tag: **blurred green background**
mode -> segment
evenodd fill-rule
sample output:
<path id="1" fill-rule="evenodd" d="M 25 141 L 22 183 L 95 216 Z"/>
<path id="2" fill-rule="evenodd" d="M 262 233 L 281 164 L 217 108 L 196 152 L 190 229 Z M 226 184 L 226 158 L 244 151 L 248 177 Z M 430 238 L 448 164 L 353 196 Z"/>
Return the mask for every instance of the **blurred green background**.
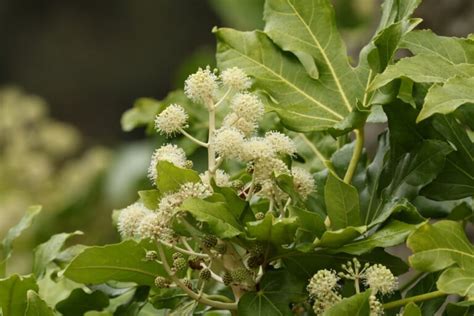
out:
<path id="1" fill-rule="evenodd" d="M 0 88 L 0 140 L 0 237 L 21 215 L 28 204 L 43 204 L 45 209 L 43 218 L 30 237 L 23 240 L 24 248 L 46 240 L 49 235 L 63 231 L 83 230 L 86 234 L 80 241 L 87 243 L 102 243 L 119 240 L 110 220 L 111 209 L 124 207 L 136 198 L 136 190 L 151 186 L 144 178 L 151 152 L 157 140 L 146 140 L 144 130 L 125 133 L 120 128 L 120 116 L 140 97 L 164 98 L 169 91 L 181 87 L 184 79 L 199 66 L 212 64 L 215 42 L 211 30 L 213 26 L 229 26 L 248 31 L 262 26 L 263 0 L 101 0 L 0 0 Z M 474 0 L 425 0 L 415 14 L 425 20 L 420 28 L 432 28 L 437 34 L 464 36 L 474 31 Z M 359 49 L 366 43 L 377 23 L 380 0 L 333 0 L 336 8 L 338 24 L 346 41 L 350 55 L 356 60 Z"/>

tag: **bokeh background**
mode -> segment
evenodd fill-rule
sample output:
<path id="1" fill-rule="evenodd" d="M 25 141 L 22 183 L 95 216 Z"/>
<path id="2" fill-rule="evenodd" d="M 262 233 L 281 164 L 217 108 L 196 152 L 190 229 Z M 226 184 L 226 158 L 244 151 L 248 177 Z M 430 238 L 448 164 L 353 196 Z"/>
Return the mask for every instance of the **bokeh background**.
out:
<path id="1" fill-rule="evenodd" d="M 212 65 L 215 42 L 211 31 L 214 26 L 231 26 L 245 31 L 262 27 L 263 0 L 34 0 L 0 0 L 0 239 L 8 226 L 20 218 L 25 207 L 30 204 L 43 204 L 45 209 L 43 218 L 24 243 L 26 247 L 44 241 L 49 235 L 63 231 L 83 230 L 86 234 L 81 241 L 87 243 L 104 243 L 118 239 L 110 220 L 112 209 L 124 207 L 136 197 L 136 189 L 149 187 L 144 177 L 153 145 L 142 130 L 126 133 L 121 130 L 120 119 L 124 111 L 130 108 L 137 98 L 146 96 L 161 99 L 171 90 L 181 87 L 185 77 L 199 66 Z M 474 31 L 474 0 L 424 0 L 415 15 L 424 19 L 421 28 L 432 28 L 437 34 L 464 36 Z M 333 0 L 336 7 L 338 24 L 346 40 L 350 54 L 356 61 L 358 51 L 371 35 L 376 25 L 381 0 Z"/>

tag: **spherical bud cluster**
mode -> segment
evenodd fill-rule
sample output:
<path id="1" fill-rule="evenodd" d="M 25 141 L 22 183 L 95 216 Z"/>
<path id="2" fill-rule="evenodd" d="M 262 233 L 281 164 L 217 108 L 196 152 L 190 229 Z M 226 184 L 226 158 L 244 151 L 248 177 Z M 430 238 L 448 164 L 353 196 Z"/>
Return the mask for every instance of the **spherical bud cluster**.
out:
<path id="1" fill-rule="evenodd" d="M 184 150 L 175 145 L 171 144 L 167 144 L 155 150 L 152 156 L 151 162 L 148 171 L 148 177 L 153 181 L 151 182 L 156 183 L 157 176 L 157 172 L 156 167 L 159 161 L 167 161 L 179 167 L 184 168 L 187 162 L 186 157 Z"/>
<path id="2" fill-rule="evenodd" d="M 145 260 L 148 261 L 154 261 L 158 259 L 158 253 L 155 251 L 147 251 L 145 255 Z"/>
<path id="3" fill-rule="evenodd" d="M 384 314 L 383 304 L 377 299 L 375 295 L 371 295 L 369 298 L 370 314 L 370 316 L 383 316 Z"/>
<path id="4" fill-rule="evenodd" d="M 193 288 L 193 286 L 192 281 L 186 278 L 185 278 L 181 280 L 184 285 L 189 289 L 192 290 Z"/>
<path id="5" fill-rule="evenodd" d="M 205 268 L 206 269 L 202 269 L 199 274 L 199 278 L 202 280 L 206 281 L 210 279 L 211 277 L 211 271 L 209 269 Z"/>
<path id="6" fill-rule="evenodd" d="M 169 136 L 179 132 L 180 129 L 188 127 L 187 126 L 188 115 L 182 106 L 176 104 L 172 104 L 164 110 L 155 118 L 155 128 L 162 134 Z"/>
<path id="7" fill-rule="evenodd" d="M 163 228 L 166 228 L 167 223 L 163 223 L 162 219 L 158 213 L 150 213 L 144 217 L 141 221 L 137 231 L 139 236 L 143 239 L 147 239 L 147 238 L 155 240 L 159 240 L 163 232 Z"/>
<path id="8" fill-rule="evenodd" d="M 263 220 L 265 216 L 265 214 L 263 212 L 259 212 L 255 214 L 256 221 L 257 220 Z"/>
<path id="9" fill-rule="evenodd" d="M 224 285 L 228 286 L 229 285 L 233 282 L 232 276 L 230 272 L 227 271 L 226 270 L 222 276 L 222 278 Z"/>
<path id="10" fill-rule="evenodd" d="M 254 173 L 255 179 L 257 183 L 267 181 L 272 178 L 273 174 L 276 176 L 283 174 L 289 174 L 290 172 L 286 164 L 282 160 L 274 158 L 270 158 L 266 159 L 260 159 L 254 162 Z"/>
<path id="11" fill-rule="evenodd" d="M 211 235 L 205 235 L 202 239 L 202 241 L 203 245 L 207 248 L 212 248 L 216 246 L 218 242 L 218 240 L 215 236 Z"/>
<path id="12" fill-rule="evenodd" d="M 336 291 L 338 284 L 339 279 L 334 271 L 330 271 L 325 269 L 319 271 L 310 279 L 310 283 L 307 287 L 310 297 L 315 300 L 313 307 L 314 312 L 318 315 L 322 314 L 329 308 L 335 304 L 342 299 L 340 295 Z"/>
<path id="13" fill-rule="evenodd" d="M 366 285 L 371 288 L 374 295 L 377 293 L 386 294 L 392 293 L 398 286 L 398 282 L 397 278 L 393 275 L 391 271 L 383 265 L 379 264 L 375 264 L 367 268 L 362 276 Z"/>
<path id="14" fill-rule="evenodd" d="M 157 276 L 154 281 L 156 287 L 161 288 L 165 288 L 169 287 L 170 283 L 166 278 L 159 276 Z"/>
<path id="15" fill-rule="evenodd" d="M 289 137 L 279 132 L 276 131 L 266 132 L 265 137 L 273 147 L 275 151 L 279 154 L 294 155 L 296 152 L 296 146 L 293 140 Z"/>
<path id="16" fill-rule="evenodd" d="M 136 236 L 141 222 L 144 217 L 151 213 L 142 203 L 137 202 L 129 206 L 121 211 L 118 220 L 117 228 L 123 238 L 128 238 Z"/>
<path id="17" fill-rule="evenodd" d="M 263 116 L 264 112 L 264 106 L 260 99 L 255 94 L 247 93 L 237 93 L 231 101 L 231 108 L 233 112 L 240 118 L 244 120 L 252 122 L 256 122 L 260 120 Z"/>
<path id="18" fill-rule="evenodd" d="M 182 253 L 178 252 L 176 252 L 172 254 L 172 256 L 173 260 L 177 260 L 178 258 L 182 258 L 184 257 Z"/>
<path id="19" fill-rule="evenodd" d="M 244 161 L 251 161 L 259 159 L 267 159 L 273 157 L 275 153 L 274 149 L 271 143 L 264 138 L 260 137 L 253 137 L 244 143 L 243 143 L 240 155 L 240 159 Z"/>
<path id="20" fill-rule="evenodd" d="M 208 66 L 206 69 L 199 68 L 197 72 L 191 75 L 186 79 L 185 84 L 184 91 L 186 96 L 193 101 L 197 103 L 207 104 L 213 100 L 217 92 L 218 88 L 217 76 L 212 72 Z"/>
<path id="21" fill-rule="evenodd" d="M 222 187 L 231 187 L 234 183 L 230 180 L 230 176 L 223 170 L 221 169 L 217 169 L 219 170 L 216 170 L 214 179 L 217 186 Z M 210 187 L 211 183 L 209 173 L 208 171 L 204 171 L 206 172 L 200 174 L 200 178 L 202 182 L 203 183 Z"/>
<path id="22" fill-rule="evenodd" d="M 177 271 L 181 271 L 187 268 L 187 261 L 182 257 L 178 257 L 180 258 L 176 258 L 173 262 L 173 268 Z"/>
<path id="23" fill-rule="evenodd" d="M 256 130 L 258 126 L 256 122 L 257 121 L 250 121 L 243 118 L 240 118 L 237 114 L 230 112 L 232 113 L 230 113 L 224 117 L 223 123 L 223 127 L 231 128 L 235 128 L 241 132 L 246 136 L 249 136 Z"/>
<path id="24" fill-rule="evenodd" d="M 243 282 L 251 277 L 250 271 L 245 268 L 239 268 L 237 269 L 232 271 L 231 273 L 232 279 L 236 282 Z"/>
<path id="25" fill-rule="evenodd" d="M 228 87 L 232 88 L 238 91 L 246 90 L 250 88 L 252 83 L 250 78 L 246 74 L 243 70 L 237 67 L 233 67 L 227 69 L 222 72 L 220 76 L 223 84 Z"/>
<path id="26" fill-rule="evenodd" d="M 177 194 L 181 197 L 182 201 L 183 201 L 188 198 L 195 198 L 204 199 L 212 195 L 212 193 L 209 186 L 205 185 L 206 184 L 189 182 L 184 184 L 180 187 L 180 188 Z"/>
<path id="27" fill-rule="evenodd" d="M 216 152 L 220 155 L 224 157 L 231 158 L 236 158 L 244 142 L 244 135 L 240 131 L 235 128 L 229 128 L 223 127 L 216 131 L 213 143 Z"/>
<path id="28" fill-rule="evenodd" d="M 298 167 L 293 167 L 291 171 L 293 177 L 293 181 L 295 189 L 300 195 L 303 199 L 306 199 L 311 193 L 315 191 L 315 182 L 313 176 L 309 172 L 302 168 Z"/>

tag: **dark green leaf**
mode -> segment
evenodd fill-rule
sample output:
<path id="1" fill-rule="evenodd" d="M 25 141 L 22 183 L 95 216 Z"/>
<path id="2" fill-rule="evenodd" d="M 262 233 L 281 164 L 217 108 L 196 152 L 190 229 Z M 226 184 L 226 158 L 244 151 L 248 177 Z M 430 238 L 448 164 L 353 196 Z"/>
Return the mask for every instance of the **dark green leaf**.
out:
<path id="1" fill-rule="evenodd" d="M 326 208 L 327 208 L 327 213 L 330 219 L 332 229 L 338 230 L 350 226 L 356 226 L 361 225 L 359 203 L 359 198 L 357 190 L 349 184 L 345 183 L 336 176 L 331 173 L 329 173 L 324 191 Z"/>
<path id="2" fill-rule="evenodd" d="M 25 311 L 27 307 L 27 293 L 29 290 L 38 291 L 38 286 L 35 279 L 33 275 L 25 276 L 20 276 L 15 274 L 6 279 L 0 279 L 0 309 L 2 310 L 3 316 L 15 316 L 24 315 Z"/>
<path id="3" fill-rule="evenodd" d="M 82 288 L 78 288 L 73 290 L 67 298 L 59 302 L 56 306 L 57 311 L 58 311 L 64 315 L 73 316 L 82 316 L 88 311 L 99 311 L 108 306 L 109 304 L 109 298 L 105 294 L 100 291 L 96 291 L 89 293 L 85 292 Z"/>
<path id="4" fill-rule="evenodd" d="M 473 314 L 474 312 L 474 301 L 461 301 L 463 302 L 453 303 L 449 303 L 446 308 L 446 315 L 449 316 L 469 316 Z"/>
<path id="5" fill-rule="evenodd" d="M 338 316 L 342 315 L 361 316 L 370 316 L 370 307 L 369 302 L 370 290 L 366 291 L 366 292 L 354 295 L 349 298 L 345 298 L 333 306 L 323 313 L 323 316 Z"/>
<path id="6" fill-rule="evenodd" d="M 296 217 L 284 218 L 275 218 L 269 211 L 263 220 L 249 222 L 246 224 L 249 237 L 254 238 L 260 241 L 268 241 L 278 246 L 291 243 L 294 239 L 296 230 L 298 227 L 298 221 Z"/>
<path id="7" fill-rule="evenodd" d="M 346 244 L 349 243 L 366 231 L 367 227 L 365 226 L 354 227 L 349 225 L 348 227 L 342 228 L 338 230 L 324 232 L 320 239 L 316 244 L 318 247 L 329 248 L 337 248 L 341 247 Z"/>
<path id="8" fill-rule="evenodd" d="M 414 296 L 431 292 L 438 290 L 436 284 L 440 273 L 430 273 L 417 282 L 412 288 L 408 290 L 405 296 L 408 297 Z M 436 311 L 442 306 L 447 297 L 438 297 L 433 299 L 423 301 L 418 303 L 418 306 L 421 310 L 422 316 L 430 316 L 435 315 Z"/>
<path id="9" fill-rule="evenodd" d="M 156 167 L 157 169 L 157 187 L 161 193 L 173 192 L 179 190 L 182 185 L 186 183 L 193 182 L 193 183 L 200 182 L 200 178 L 198 173 L 194 170 L 182 168 L 178 167 L 171 163 L 163 160 L 159 161 Z"/>

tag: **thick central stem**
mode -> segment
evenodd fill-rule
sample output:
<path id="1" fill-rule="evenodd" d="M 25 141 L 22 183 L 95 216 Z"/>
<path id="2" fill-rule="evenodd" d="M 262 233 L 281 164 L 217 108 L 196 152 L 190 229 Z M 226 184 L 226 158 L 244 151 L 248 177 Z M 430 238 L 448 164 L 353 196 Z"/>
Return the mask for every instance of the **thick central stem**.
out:
<path id="1" fill-rule="evenodd" d="M 383 308 L 386 310 L 398 307 L 404 306 L 409 303 L 412 302 L 416 303 L 417 302 L 431 299 L 443 296 L 444 296 L 448 295 L 440 291 L 435 291 L 433 292 L 427 293 L 402 299 L 390 302 L 383 304 Z"/>
<path id="2" fill-rule="evenodd" d="M 209 112 L 209 125 L 208 146 L 208 171 L 211 178 L 214 178 L 215 172 L 216 158 L 214 144 L 214 136 L 216 127 L 215 110 L 214 106 L 213 104 L 208 106 Z"/>
<path id="3" fill-rule="evenodd" d="M 356 142 L 351 160 L 345 175 L 344 178 L 344 182 L 350 184 L 352 180 L 354 174 L 357 168 L 357 165 L 359 161 L 363 149 L 364 143 L 364 129 L 362 126 L 362 128 L 354 130 L 356 138 L 355 142 Z"/>

